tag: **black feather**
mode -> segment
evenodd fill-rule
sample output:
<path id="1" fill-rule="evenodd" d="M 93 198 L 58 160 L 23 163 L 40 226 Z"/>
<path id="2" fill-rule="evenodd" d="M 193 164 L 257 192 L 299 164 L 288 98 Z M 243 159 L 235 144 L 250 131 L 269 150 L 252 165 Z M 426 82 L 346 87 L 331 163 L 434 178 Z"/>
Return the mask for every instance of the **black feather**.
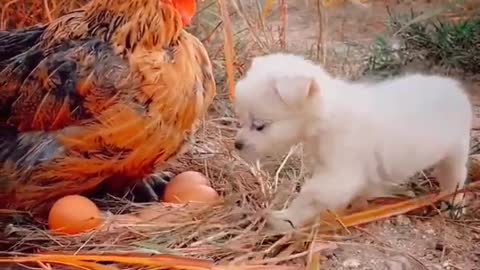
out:
<path id="1" fill-rule="evenodd" d="M 29 28 L 20 30 L 0 31 L 0 63 L 19 54 L 20 54 L 33 47 L 37 44 L 40 38 L 46 27 L 44 26 L 34 26 Z"/>

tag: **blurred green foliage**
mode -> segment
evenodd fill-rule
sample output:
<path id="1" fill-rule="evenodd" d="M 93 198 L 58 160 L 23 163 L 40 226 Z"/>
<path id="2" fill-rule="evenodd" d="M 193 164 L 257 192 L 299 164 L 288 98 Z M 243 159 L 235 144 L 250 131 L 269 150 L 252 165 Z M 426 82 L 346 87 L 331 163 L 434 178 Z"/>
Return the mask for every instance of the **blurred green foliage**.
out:
<path id="1" fill-rule="evenodd" d="M 418 16 L 412 11 L 409 16 L 390 15 L 388 26 L 394 38 L 378 37 L 372 45 L 364 74 L 385 77 L 402 73 L 405 67 L 413 63 L 420 63 L 425 67 L 438 67 L 447 72 L 454 70 L 466 74 L 480 74 L 480 14 L 466 18 L 461 18 L 455 21 L 449 21 L 445 19 L 433 18 L 417 22 L 412 22 Z"/>

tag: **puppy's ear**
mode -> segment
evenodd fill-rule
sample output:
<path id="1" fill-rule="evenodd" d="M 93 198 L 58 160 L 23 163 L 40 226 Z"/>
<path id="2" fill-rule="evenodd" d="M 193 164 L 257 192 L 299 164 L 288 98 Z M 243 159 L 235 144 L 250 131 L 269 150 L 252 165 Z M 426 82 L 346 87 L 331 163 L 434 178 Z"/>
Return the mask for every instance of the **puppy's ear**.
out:
<path id="1" fill-rule="evenodd" d="M 320 90 L 318 85 L 316 81 L 312 78 L 304 76 L 291 76 L 279 78 L 275 80 L 275 89 L 277 93 L 284 103 L 290 106 L 295 107 L 303 104 L 307 100 Z"/>

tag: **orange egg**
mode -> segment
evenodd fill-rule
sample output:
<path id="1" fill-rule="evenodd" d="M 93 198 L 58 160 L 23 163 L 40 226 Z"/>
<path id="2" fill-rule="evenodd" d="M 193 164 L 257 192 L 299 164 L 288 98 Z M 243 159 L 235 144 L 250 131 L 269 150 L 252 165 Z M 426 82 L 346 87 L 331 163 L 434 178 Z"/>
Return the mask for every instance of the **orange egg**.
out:
<path id="1" fill-rule="evenodd" d="M 180 174 L 175 177 L 167 184 L 164 195 L 164 202 L 176 203 L 199 202 L 213 202 L 217 200 L 219 196 L 215 190 L 209 186 L 209 181 L 207 177 L 200 173 L 192 171 L 188 171 Z"/>
<path id="2" fill-rule="evenodd" d="M 101 212 L 93 202 L 87 198 L 79 195 L 70 195 L 62 198 L 55 202 L 49 213 L 48 222 L 49 228 L 56 233 L 72 235 L 92 230 L 96 228 L 102 224 Z"/>
<path id="3" fill-rule="evenodd" d="M 197 184 L 210 186 L 210 182 L 208 178 L 203 174 L 199 172 L 193 171 L 188 171 L 181 173 L 172 178 L 169 183 L 170 186 L 175 185 L 190 185 Z"/>

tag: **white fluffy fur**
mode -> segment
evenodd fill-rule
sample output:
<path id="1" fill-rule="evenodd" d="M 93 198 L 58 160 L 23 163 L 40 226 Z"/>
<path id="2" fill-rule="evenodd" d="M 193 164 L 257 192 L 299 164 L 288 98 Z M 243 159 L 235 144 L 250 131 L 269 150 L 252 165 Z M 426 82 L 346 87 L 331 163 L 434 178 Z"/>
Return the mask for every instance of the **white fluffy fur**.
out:
<path id="1" fill-rule="evenodd" d="M 245 77 L 237 83 L 235 108 L 242 126 L 237 135 L 236 142 L 243 145 L 239 153 L 248 160 L 260 159 L 270 155 L 283 153 L 295 144 L 303 142 L 314 165 L 312 178 L 306 181 L 297 197 L 287 209 L 271 213 L 269 219 L 270 225 L 277 229 L 285 229 L 300 225 L 319 214 L 323 209 L 342 209 L 355 200 L 370 197 L 383 192 L 388 184 L 405 182 L 417 172 L 435 166 L 441 190 L 454 192 L 457 186 L 462 187 L 467 175 L 466 166 L 469 149 L 472 109 L 470 102 L 460 83 L 446 77 L 412 74 L 381 82 L 367 83 L 354 83 L 332 77 L 319 66 L 298 56 L 286 54 L 272 54 L 255 58 Z"/>

